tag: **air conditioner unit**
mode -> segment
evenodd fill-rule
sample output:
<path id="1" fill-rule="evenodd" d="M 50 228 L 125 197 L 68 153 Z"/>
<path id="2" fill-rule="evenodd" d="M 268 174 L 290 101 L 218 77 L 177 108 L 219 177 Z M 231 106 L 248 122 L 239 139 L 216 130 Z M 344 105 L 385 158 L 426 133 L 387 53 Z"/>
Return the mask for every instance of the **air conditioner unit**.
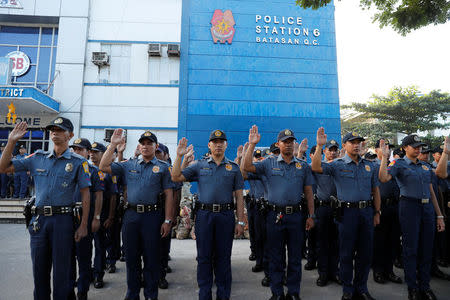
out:
<path id="1" fill-rule="evenodd" d="M 148 52 L 149 56 L 161 56 L 161 44 L 157 43 L 151 43 L 153 44 L 149 44 Z"/>
<path id="2" fill-rule="evenodd" d="M 168 56 L 180 56 L 180 45 L 178 44 L 168 44 L 167 52 Z"/>
<path id="3" fill-rule="evenodd" d="M 92 63 L 98 66 L 105 66 L 109 65 L 109 55 L 105 52 L 92 52 Z"/>
<path id="4" fill-rule="evenodd" d="M 111 138 L 113 134 L 115 129 L 111 128 L 105 128 L 104 133 L 105 133 L 104 137 L 104 141 L 109 143 L 111 142 Z M 127 138 L 127 132 L 126 128 L 123 132 L 123 136 L 125 137 L 125 142 Z"/>

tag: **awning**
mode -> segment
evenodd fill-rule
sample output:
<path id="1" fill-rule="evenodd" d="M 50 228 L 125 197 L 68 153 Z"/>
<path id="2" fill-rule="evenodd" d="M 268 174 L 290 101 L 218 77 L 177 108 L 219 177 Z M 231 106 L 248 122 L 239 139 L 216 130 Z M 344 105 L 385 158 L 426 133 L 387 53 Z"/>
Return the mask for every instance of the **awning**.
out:
<path id="1" fill-rule="evenodd" d="M 0 86 L 0 114 L 3 116 L 10 112 L 10 103 L 12 102 L 15 109 L 15 114 L 20 115 L 38 115 L 59 114 L 60 103 L 40 90 L 34 87 L 24 86 Z"/>

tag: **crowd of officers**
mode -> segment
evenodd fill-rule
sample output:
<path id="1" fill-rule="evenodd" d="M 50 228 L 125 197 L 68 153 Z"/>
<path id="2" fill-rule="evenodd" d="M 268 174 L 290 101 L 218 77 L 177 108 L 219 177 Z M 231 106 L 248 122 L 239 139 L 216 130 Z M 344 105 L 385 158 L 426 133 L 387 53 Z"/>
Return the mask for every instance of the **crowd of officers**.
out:
<path id="1" fill-rule="evenodd" d="M 444 279 L 450 278 L 437 267 L 450 259 L 450 253 L 446 243 L 444 215 L 450 208 L 449 154 L 450 138 L 435 152 L 433 165 L 428 162 L 429 151 L 416 135 L 406 136 L 401 143 L 402 150 L 392 153 L 388 140 L 380 138 L 375 145 L 376 157 L 362 156 L 364 138 L 352 131 L 342 138 L 342 150 L 336 141 L 328 140 L 323 128 L 318 128 L 316 144 L 310 151 L 311 165 L 306 162 L 307 139 L 298 144 L 294 132 L 288 129 L 280 131 L 276 142 L 268 149 L 255 148 L 261 138 L 256 125 L 250 129 L 248 143 L 239 147 L 235 161 L 226 158 L 227 140 L 225 132 L 215 129 L 209 136 L 209 154 L 195 161 L 193 148 L 184 137 L 179 141 L 173 166 L 167 149 L 151 131 L 142 133 L 134 158 L 124 159 L 123 155 L 126 145 L 122 129 L 115 130 L 108 146 L 79 137 L 69 146 L 73 134 L 73 125 L 69 119 L 58 117 L 47 126 L 54 148 L 48 152 L 39 150 L 25 158 L 11 159 L 16 144 L 27 132 L 26 122 L 18 123 L 10 134 L 0 160 L 0 173 L 29 172 L 35 183 L 35 196 L 26 209 L 34 279 L 34 299 L 51 299 L 50 273 L 53 269 L 53 299 L 87 299 L 90 284 L 102 289 L 105 271 L 114 274 L 116 261 L 122 259 L 126 261 L 127 289 L 125 300 L 138 299 L 142 287 L 145 299 L 158 299 L 158 288 L 168 288 L 166 273 L 171 271 L 168 265 L 172 227 L 179 207 L 182 181 L 198 182 L 198 200 L 194 203 L 197 256 L 197 278 L 200 300 L 212 300 L 212 287 L 215 282 L 217 300 L 230 299 L 232 278 L 231 257 L 233 237 L 242 235 L 245 224 L 244 206 L 247 210 L 251 242 L 250 260 L 256 260 L 252 272 L 264 272 L 263 286 L 270 286 L 272 300 L 299 300 L 303 257 L 307 257 L 306 270 L 318 269 L 317 286 L 326 286 L 330 281 L 342 285 L 342 299 L 373 299 L 367 288 L 368 275 L 372 267 L 375 282 L 382 284 L 388 281 L 402 284 L 402 279 L 393 272 L 393 264 L 403 267 L 408 291 L 408 299 L 437 299 L 429 285 L 431 274 Z M 251 190 L 244 196 L 244 180 L 248 180 Z M 96 249 L 92 266 L 93 244 Z"/>

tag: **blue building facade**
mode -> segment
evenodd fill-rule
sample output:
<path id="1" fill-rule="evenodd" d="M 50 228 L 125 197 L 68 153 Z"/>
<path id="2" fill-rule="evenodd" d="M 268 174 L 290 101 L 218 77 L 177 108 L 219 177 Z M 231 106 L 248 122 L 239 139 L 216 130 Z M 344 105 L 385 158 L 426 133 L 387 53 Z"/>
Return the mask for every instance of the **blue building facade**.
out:
<path id="1" fill-rule="evenodd" d="M 229 137 L 227 156 L 234 159 L 236 147 L 248 140 L 248 129 L 254 124 L 259 126 L 262 137 L 260 146 L 267 146 L 274 142 L 279 131 L 286 128 L 291 128 L 299 139 L 307 137 L 311 145 L 315 143 L 315 134 L 318 127 L 324 126 L 329 137 L 340 140 L 340 122 L 334 12 L 333 4 L 315 11 L 303 9 L 295 5 L 295 1 L 282 1 L 188 0 L 183 2 L 182 21 L 178 136 L 187 137 L 200 155 L 206 152 L 209 133 L 214 129 L 223 129 Z"/>

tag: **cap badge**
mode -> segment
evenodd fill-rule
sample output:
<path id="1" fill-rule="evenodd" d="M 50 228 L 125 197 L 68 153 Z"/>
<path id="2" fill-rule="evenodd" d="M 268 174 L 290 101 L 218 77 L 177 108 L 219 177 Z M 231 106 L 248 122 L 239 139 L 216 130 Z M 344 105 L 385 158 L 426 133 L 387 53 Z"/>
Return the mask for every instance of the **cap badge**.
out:
<path id="1" fill-rule="evenodd" d="M 75 144 L 80 144 L 82 140 L 79 138 L 75 140 L 74 143 Z"/>
<path id="2" fill-rule="evenodd" d="M 444 145 L 440 145 L 440 149 L 444 149 Z"/>
<path id="3" fill-rule="evenodd" d="M 54 124 L 59 124 L 63 123 L 63 122 L 62 118 L 58 118 L 54 120 Z"/>
<path id="4" fill-rule="evenodd" d="M 270 154 L 270 149 L 266 149 L 265 153 L 268 154 Z"/>
<path id="5" fill-rule="evenodd" d="M 332 140 L 331 139 L 330 144 L 335 145 L 336 143 L 336 141 Z"/>
<path id="6" fill-rule="evenodd" d="M 260 150 L 256 150 L 256 153 L 259 154 L 262 152 Z"/>
<path id="7" fill-rule="evenodd" d="M 284 136 L 288 136 L 292 135 L 292 133 L 288 128 L 287 130 L 285 130 L 284 134 L 286 135 Z"/>
<path id="8" fill-rule="evenodd" d="M 365 168 L 368 173 L 369 171 L 370 173 L 371 169 L 369 165 L 365 165 Z"/>
<path id="9" fill-rule="evenodd" d="M 152 135 L 151 132 L 147 131 L 144 133 L 144 136 L 148 137 Z"/>
<path id="10" fill-rule="evenodd" d="M 160 169 L 159 166 L 154 166 L 152 169 L 153 173 L 158 173 Z"/>
<path id="11" fill-rule="evenodd" d="M 230 164 L 226 164 L 225 167 L 227 171 L 231 171 L 232 169 L 232 165 Z"/>
<path id="12" fill-rule="evenodd" d="M 96 148 L 98 146 L 97 143 L 93 143 L 92 146 L 92 148 Z"/>
<path id="13" fill-rule="evenodd" d="M 217 129 L 214 133 L 214 134 L 216 137 L 220 137 L 222 134 L 222 132 L 218 130 Z"/>
<path id="14" fill-rule="evenodd" d="M 419 142 L 420 141 L 418 136 L 414 135 L 413 138 L 415 142 Z"/>
<path id="15" fill-rule="evenodd" d="M 73 164 L 71 163 L 67 163 L 65 167 L 65 171 L 68 172 L 72 172 L 73 168 Z"/>
<path id="16" fill-rule="evenodd" d="M 352 136 L 356 137 L 357 136 L 359 135 L 355 132 L 352 132 Z"/>
<path id="17" fill-rule="evenodd" d="M 427 166 L 423 165 L 422 164 L 422 168 L 426 171 L 430 170 L 429 169 Z"/>
<path id="18" fill-rule="evenodd" d="M 295 166 L 296 166 L 297 169 L 302 169 L 302 166 L 300 162 L 297 162 Z"/>

